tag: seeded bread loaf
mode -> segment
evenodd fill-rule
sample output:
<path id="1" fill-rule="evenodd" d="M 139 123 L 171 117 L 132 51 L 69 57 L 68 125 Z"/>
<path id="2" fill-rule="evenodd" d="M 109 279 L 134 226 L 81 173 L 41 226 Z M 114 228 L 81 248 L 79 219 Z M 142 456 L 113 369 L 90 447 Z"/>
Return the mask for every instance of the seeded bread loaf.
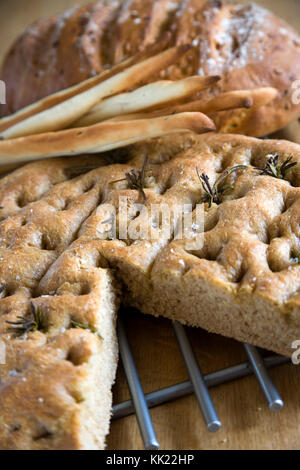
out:
<path id="1" fill-rule="evenodd" d="M 279 89 L 278 98 L 270 104 L 247 114 L 246 121 L 240 111 L 227 112 L 215 117 L 218 129 L 223 132 L 242 133 L 255 136 L 265 135 L 282 127 L 300 115 L 300 105 L 292 103 L 292 82 L 300 77 L 300 38 L 290 26 L 270 12 L 255 4 L 235 5 L 217 0 L 186 0 L 178 2 L 167 0 L 128 0 L 123 2 L 102 0 L 98 3 L 68 11 L 62 15 L 39 21 L 30 27 L 18 38 L 5 59 L 0 77 L 7 84 L 7 106 L 0 106 L 0 113 L 4 115 L 15 111 L 49 94 L 75 84 L 132 55 L 169 34 L 169 39 L 165 47 L 177 44 L 190 43 L 194 46 L 192 51 L 176 65 L 161 73 L 160 78 L 176 79 L 196 74 L 219 74 L 223 79 L 211 89 L 200 94 L 200 98 L 208 98 L 225 91 L 270 86 Z"/>

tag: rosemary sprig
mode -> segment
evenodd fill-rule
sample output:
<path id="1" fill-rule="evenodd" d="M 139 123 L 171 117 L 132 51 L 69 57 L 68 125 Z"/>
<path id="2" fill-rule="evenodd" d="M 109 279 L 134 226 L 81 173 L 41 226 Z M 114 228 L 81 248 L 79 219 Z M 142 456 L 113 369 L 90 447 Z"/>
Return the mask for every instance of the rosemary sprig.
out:
<path id="1" fill-rule="evenodd" d="M 260 175 L 266 175 L 274 177 L 280 179 L 285 179 L 286 172 L 291 168 L 298 164 L 296 163 L 298 162 L 292 162 L 292 157 L 288 157 L 287 159 L 283 161 L 279 161 L 279 155 L 278 154 L 274 155 L 267 155 L 268 158 L 264 168 L 255 168 L 260 171 Z"/>
<path id="2" fill-rule="evenodd" d="M 124 178 L 111 182 L 114 183 L 122 181 L 127 181 L 129 188 L 134 190 L 138 190 L 142 196 L 145 202 L 146 198 L 146 195 L 144 191 L 145 184 L 145 180 L 146 168 L 148 161 L 148 157 L 146 156 L 141 170 L 137 170 L 133 169 L 126 173 L 125 174 L 125 178 Z"/>
<path id="3" fill-rule="evenodd" d="M 200 174 L 200 170 L 196 167 L 197 174 L 200 181 L 202 185 L 204 191 L 203 202 L 208 202 L 209 209 L 213 203 L 220 204 L 222 201 L 222 197 L 225 192 L 229 189 L 233 189 L 233 185 L 225 184 L 226 178 L 231 174 L 235 172 L 248 169 L 247 165 L 236 165 L 226 170 L 218 177 L 213 186 L 210 184 L 209 177 L 204 173 Z"/>
<path id="4" fill-rule="evenodd" d="M 26 333 L 42 330 L 45 326 L 44 323 L 44 314 L 40 306 L 36 307 L 33 302 L 30 302 L 30 310 L 31 308 L 30 316 L 26 317 L 22 316 L 18 316 L 18 321 L 13 322 L 11 321 L 6 321 L 9 325 L 13 325 L 7 330 L 13 332 L 18 335 L 22 335 Z"/>
<path id="5" fill-rule="evenodd" d="M 78 329 L 83 329 L 91 332 L 95 334 L 101 339 L 103 339 L 103 338 L 97 329 L 92 326 L 91 326 L 72 320 L 71 323 L 72 327 Z"/>

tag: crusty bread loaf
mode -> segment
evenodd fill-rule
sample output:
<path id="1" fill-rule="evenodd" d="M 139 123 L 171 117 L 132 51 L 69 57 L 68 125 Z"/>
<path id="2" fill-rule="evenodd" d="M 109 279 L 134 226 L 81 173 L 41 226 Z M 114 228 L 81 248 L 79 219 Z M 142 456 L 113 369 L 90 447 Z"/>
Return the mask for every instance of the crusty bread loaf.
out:
<path id="1" fill-rule="evenodd" d="M 248 114 L 247 119 L 240 119 L 240 111 L 228 111 L 217 117 L 217 126 L 222 132 L 243 133 L 248 135 L 259 136 L 275 131 L 300 115 L 300 105 L 293 104 L 291 98 L 291 83 L 300 76 L 300 38 L 290 26 L 265 9 L 254 4 L 244 5 L 234 5 L 217 0 L 188 0 L 177 2 L 166 0 L 127 0 L 123 2 L 103 0 L 95 4 L 71 10 L 60 16 L 40 21 L 27 29 L 11 48 L 4 62 L 1 77 L 7 84 L 7 105 L 0 107 L 2 115 L 13 112 L 49 94 L 75 84 L 132 55 L 169 34 L 168 46 L 176 44 L 193 43 L 193 50 L 175 66 L 160 74 L 161 78 L 176 79 L 195 74 L 219 74 L 223 79 L 213 88 L 200 94 L 200 98 L 207 99 L 221 92 L 265 86 L 276 87 L 279 91 L 278 98 L 272 103 Z"/>

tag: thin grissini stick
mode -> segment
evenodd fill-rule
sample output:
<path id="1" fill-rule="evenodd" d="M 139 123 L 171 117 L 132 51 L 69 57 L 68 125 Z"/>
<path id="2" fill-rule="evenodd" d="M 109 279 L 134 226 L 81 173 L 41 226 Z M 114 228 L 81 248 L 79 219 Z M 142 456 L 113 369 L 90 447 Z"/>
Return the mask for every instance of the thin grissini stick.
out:
<path id="1" fill-rule="evenodd" d="M 0 134 L 1 138 L 12 138 L 59 130 L 66 128 L 86 113 L 104 98 L 133 87 L 147 79 L 159 71 L 169 66 L 178 60 L 191 46 L 179 46 L 167 50 L 155 56 L 138 63 L 117 74 L 95 86 L 64 101 L 40 113 L 34 115 L 7 129 Z"/>
<path id="2" fill-rule="evenodd" d="M 136 64 L 156 55 L 164 50 L 168 42 L 170 34 L 166 34 L 164 38 L 156 44 L 152 45 L 143 51 L 128 59 L 95 76 L 85 80 L 73 86 L 48 96 L 32 104 L 25 107 L 11 115 L 0 119 L 0 133 L 12 126 L 32 116 L 48 109 L 78 94 L 90 89 L 117 74 Z"/>
<path id="3" fill-rule="evenodd" d="M 215 130 L 215 125 L 211 119 L 201 113 L 183 113 L 178 115 L 160 117 L 155 119 L 120 122 L 106 122 L 87 127 L 71 129 L 43 134 L 39 134 L 15 139 L 0 141 L 0 165 L 4 165 L 44 159 L 49 157 L 68 156 L 90 153 L 98 153 L 129 145 L 143 140 L 176 132 L 189 132 L 202 133 Z"/>
<path id="4" fill-rule="evenodd" d="M 78 127 L 91 125 L 115 117 L 139 112 L 145 110 L 172 104 L 188 97 L 200 91 L 213 85 L 220 80 L 220 76 L 209 76 L 205 77 L 197 76 L 193 76 L 177 81 L 159 81 L 146 85 L 128 93 L 119 94 L 110 98 L 105 99 L 101 103 L 97 105 L 87 114 L 74 123 L 72 127 Z"/>
<path id="5" fill-rule="evenodd" d="M 253 110 L 265 105 L 274 100 L 278 94 L 278 90 L 271 87 L 262 87 L 257 89 L 247 90 L 241 90 L 226 92 L 222 93 L 207 101 L 199 100 L 190 102 L 177 106 L 159 109 L 149 113 L 138 113 L 125 115 L 121 117 L 116 117 L 110 120 L 117 122 L 119 119 L 126 120 L 153 118 L 163 115 L 168 115 L 185 112 L 201 112 L 209 115 L 217 112 L 236 109 L 240 108 L 244 108 Z"/>
<path id="6" fill-rule="evenodd" d="M 206 114 L 211 114 L 217 112 L 241 108 L 247 108 L 256 109 L 274 100 L 278 93 L 278 92 L 275 88 L 267 87 L 261 87 L 256 89 L 244 90 L 239 90 L 222 93 L 207 101 L 196 101 L 178 106 L 178 107 L 173 108 L 171 112 L 202 112 Z"/>
<path id="7" fill-rule="evenodd" d="M 218 124 L 218 132 L 223 133 L 245 133 L 246 124 L 251 118 L 255 110 L 266 105 L 270 102 L 274 100 L 278 94 L 278 90 L 271 88 L 258 88 L 260 89 L 249 90 L 253 92 L 253 106 L 249 109 L 242 109 L 237 113 L 233 114 L 223 125 Z"/>
<path id="8" fill-rule="evenodd" d="M 278 94 L 278 90 L 274 88 L 270 87 L 262 87 L 248 90 L 240 90 L 227 92 L 223 93 L 204 103 L 201 112 L 205 112 L 206 114 L 210 114 L 215 112 L 228 110 L 242 108 L 250 108 L 253 110 L 265 105 L 272 101 L 276 98 Z"/>

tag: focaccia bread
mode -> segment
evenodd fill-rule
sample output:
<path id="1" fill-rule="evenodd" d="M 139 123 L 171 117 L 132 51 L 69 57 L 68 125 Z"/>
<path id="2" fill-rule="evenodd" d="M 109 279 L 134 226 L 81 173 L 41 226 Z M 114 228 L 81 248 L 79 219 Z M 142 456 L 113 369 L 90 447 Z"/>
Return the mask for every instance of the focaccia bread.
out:
<path id="1" fill-rule="evenodd" d="M 250 89 L 263 86 L 279 89 L 279 95 L 274 102 L 248 113 L 246 120 L 240 110 L 228 111 L 214 117 L 219 131 L 261 136 L 279 129 L 300 115 L 300 105 L 292 102 L 292 83 L 300 77 L 300 37 L 290 26 L 270 12 L 255 4 L 235 5 L 217 0 L 186 0 L 178 2 L 167 0 L 134 0 L 120 1 L 102 0 L 95 4 L 70 10 L 59 16 L 41 20 L 31 26 L 18 38 L 5 59 L 0 77 L 7 84 L 7 106 L 0 106 L 0 115 L 9 114 L 45 96 L 79 82 L 108 68 L 165 37 L 167 47 L 177 44 L 193 44 L 193 49 L 178 64 L 162 71 L 160 78 L 178 79 L 191 75 L 220 75 L 223 79 L 208 91 L 200 93 L 199 98 L 206 100 L 219 93 L 239 89 Z"/>
<path id="2" fill-rule="evenodd" d="M 119 299 L 146 314 L 160 315 L 247 342 L 290 356 L 293 352 L 292 343 L 300 337 L 300 245 L 299 241 L 300 195 L 300 145 L 282 141 L 260 140 L 243 136 L 208 134 L 200 136 L 181 135 L 157 139 L 123 149 L 117 156 L 124 163 L 110 164 L 115 155 L 72 157 L 28 164 L 0 180 L 1 223 L 0 228 L 0 339 L 7 345 L 6 364 L 0 366 L 0 449 L 76 449 L 103 448 L 108 427 L 111 404 L 110 388 L 114 378 L 117 356 L 115 333 L 115 314 Z M 193 223 L 183 236 L 178 236 L 182 215 L 172 208 L 191 204 L 194 216 L 199 207 L 204 211 L 204 226 Z M 222 174 L 224 184 L 211 201 L 197 174 L 208 176 L 211 187 Z M 172 209 L 167 224 L 170 233 L 162 231 L 166 208 Z M 203 236 L 203 246 L 191 245 L 199 235 Z M 33 322 L 34 312 L 40 321 Z"/>
<path id="3" fill-rule="evenodd" d="M 38 163 L 16 172 L 1 181 L 2 220 L 1 229 L 0 305 L 1 313 L 0 323 L 1 339 L 6 346 L 5 364 L 0 364 L 0 449 L 40 450 L 67 449 L 103 449 L 109 428 L 112 401 L 111 388 L 115 375 L 118 355 L 115 328 L 116 312 L 118 303 L 113 277 L 103 256 L 91 242 L 88 251 L 78 249 L 76 259 L 64 257 L 61 273 L 54 273 L 48 293 L 42 296 L 38 294 L 40 281 L 51 265 L 76 237 L 80 226 L 99 202 L 99 193 L 96 187 L 92 188 L 83 180 L 69 184 L 68 176 L 69 161 L 57 160 L 53 162 Z M 102 165 L 102 159 L 89 159 L 89 164 Z M 39 321 L 31 325 L 35 318 L 32 314 L 39 315 Z M 81 156 L 79 164 L 85 164 Z"/>

